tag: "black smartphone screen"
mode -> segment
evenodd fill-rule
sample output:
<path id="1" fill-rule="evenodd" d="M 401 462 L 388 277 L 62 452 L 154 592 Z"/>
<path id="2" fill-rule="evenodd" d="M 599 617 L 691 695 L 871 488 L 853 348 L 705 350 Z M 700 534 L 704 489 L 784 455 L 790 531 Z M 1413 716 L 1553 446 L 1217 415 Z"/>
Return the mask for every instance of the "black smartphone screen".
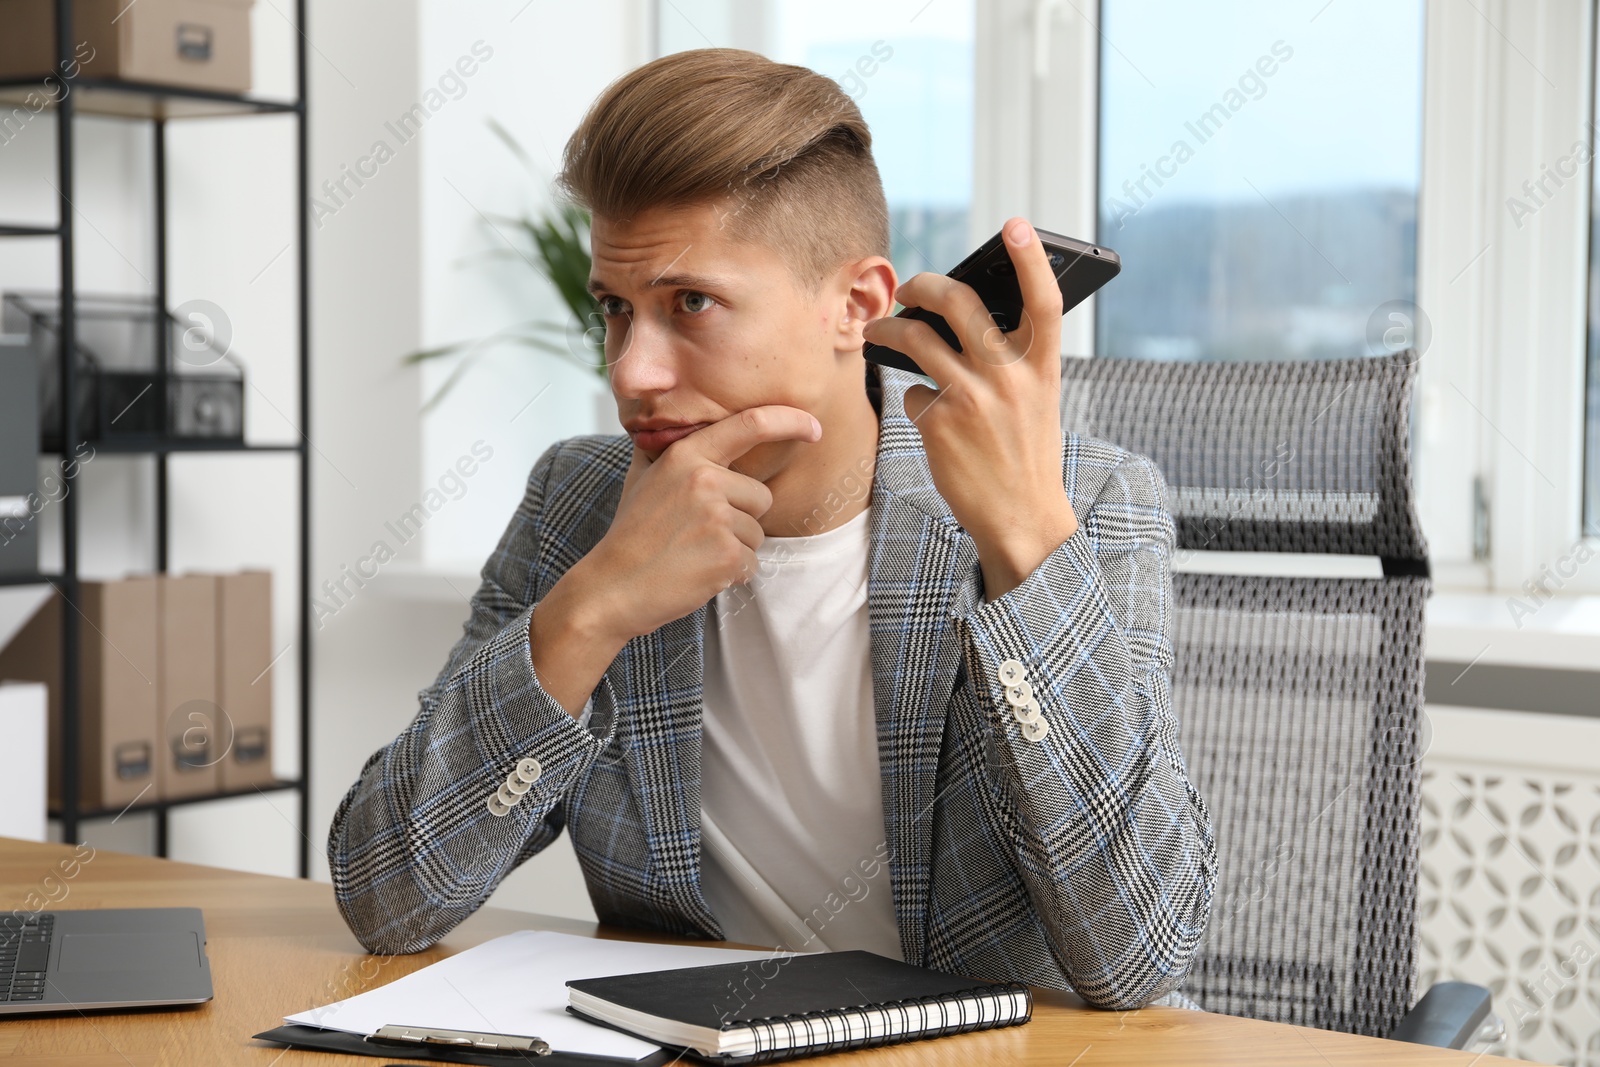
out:
<path id="1" fill-rule="evenodd" d="M 1001 233 L 994 235 L 947 274 L 972 287 L 988 310 L 993 321 L 1006 333 L 1020 325 L 1023 306 L 1021 291 Z M 1120 258 L 1113 250 L 1036 228 L 1063 297 L 1063 314 L 1079 304 L 1120 273 Z M 868 342 L 863 349 L 865 360 L 926 376 L 924 371 L 907 355 L 896 350 Z M 920 308 L 904 308 L 895 316 L 925 321 L 958 352 L 963 347 L 943 316 Z"/>

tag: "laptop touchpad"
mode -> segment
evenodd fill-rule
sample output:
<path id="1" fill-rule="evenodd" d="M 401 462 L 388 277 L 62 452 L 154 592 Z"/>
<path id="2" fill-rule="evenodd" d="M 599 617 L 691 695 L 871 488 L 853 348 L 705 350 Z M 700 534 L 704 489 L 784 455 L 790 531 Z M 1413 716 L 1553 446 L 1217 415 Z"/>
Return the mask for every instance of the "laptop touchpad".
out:
<path id="1" fill-rule="evenodd" d="M 97 933 L 68 934 L 64 936 L 57 969 L 58 973 L 78 973 L 116 971 L 168 971 L 199 967 L 201 956 L 197 934 L 191 931 L 166 931 L 162 932 Z"/>

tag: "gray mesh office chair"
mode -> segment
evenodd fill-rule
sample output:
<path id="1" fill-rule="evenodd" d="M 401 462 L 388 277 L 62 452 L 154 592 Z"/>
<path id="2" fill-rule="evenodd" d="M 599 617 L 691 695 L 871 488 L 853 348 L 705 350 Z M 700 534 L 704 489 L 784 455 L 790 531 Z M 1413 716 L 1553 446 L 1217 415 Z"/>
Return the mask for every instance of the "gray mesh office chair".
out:
<path id="1" fill-rule="evenodd" d="M 1213 815 L 1221 870 L 1209 928 L 1183 990 L 1208 1010 L 1319 1028 L 1463 1047 L 1489 1013 L 1486 989 L 1444 982 L 1408 1017 L 1415 980 L 1423 608 L 1429 585 L 1426 547 L 1412 502 L 1408 411 L 1415 362 L 1403 354 L 1385 358 L 1289 363 L 1170 363 L 1107 359 L 1064 359 L 1061 409 L 1066 429 L 1103 438 L 1153 458 L 1168 480 L 1181 560 L 1195 550 L 1378 556 L 1384 578 L 1300 578 L 1174 573 L 1174 699 L 1187 766 Z"/>

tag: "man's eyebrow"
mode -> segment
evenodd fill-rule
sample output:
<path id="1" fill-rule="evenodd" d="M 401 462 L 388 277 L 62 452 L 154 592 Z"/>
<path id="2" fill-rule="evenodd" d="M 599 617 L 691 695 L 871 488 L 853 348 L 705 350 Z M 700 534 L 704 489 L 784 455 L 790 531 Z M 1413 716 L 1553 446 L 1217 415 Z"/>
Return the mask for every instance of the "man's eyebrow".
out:
<path id="1" fill-rule="evenodd" d="M 718 290 L 725 289 L 731 285 L 731 279 L 719 276 L 686 274 L 663 274 L 651 281 L 646 288 L 681 288 L 697 290 Z M 601 279 L 590 279 L 586 285 L 587 290 L 592 294 L 604 291 L 609 292 L 614 291 L 611 286 Z"/>

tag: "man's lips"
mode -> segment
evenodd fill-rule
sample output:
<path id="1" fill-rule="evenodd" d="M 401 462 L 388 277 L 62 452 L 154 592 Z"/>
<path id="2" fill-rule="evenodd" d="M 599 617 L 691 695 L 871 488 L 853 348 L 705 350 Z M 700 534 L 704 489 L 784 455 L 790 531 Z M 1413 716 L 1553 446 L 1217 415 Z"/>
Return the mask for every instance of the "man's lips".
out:
<path id="1" fill-rule="evenodd" d="M 642 450 L 652 452 L 663 450 L 674 442 L 695 432 L 709 424 L 703 423 L 673 426 L 656 429 L 645 429 L 628 431 L 635 445 Z"/>

